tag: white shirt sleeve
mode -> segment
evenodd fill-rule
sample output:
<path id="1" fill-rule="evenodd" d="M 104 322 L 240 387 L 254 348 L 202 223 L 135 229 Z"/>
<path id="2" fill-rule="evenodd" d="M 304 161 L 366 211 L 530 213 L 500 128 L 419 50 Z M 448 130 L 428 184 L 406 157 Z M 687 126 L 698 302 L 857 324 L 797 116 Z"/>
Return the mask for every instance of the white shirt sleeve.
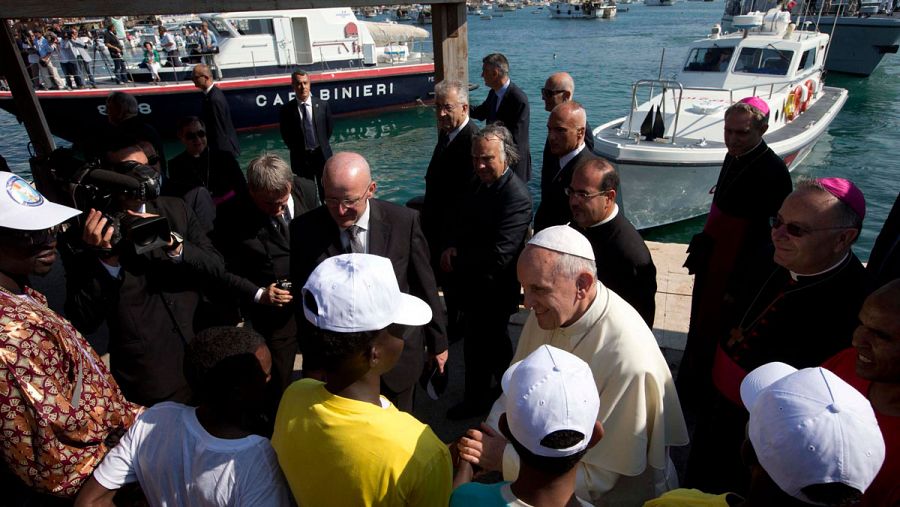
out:
<path id="1" fill-rule="evenodd" d="M 135 454 L 140 438 L 139 434 L 144 426 L 139 417 L 132 426 L 120 440 L 118 444 L 108 453 L 100 464 L 94 471 L 93 476 L 104 488 L 112 490 L 118 489 L 126 484 L 139 481 L 135 467 Z"/>

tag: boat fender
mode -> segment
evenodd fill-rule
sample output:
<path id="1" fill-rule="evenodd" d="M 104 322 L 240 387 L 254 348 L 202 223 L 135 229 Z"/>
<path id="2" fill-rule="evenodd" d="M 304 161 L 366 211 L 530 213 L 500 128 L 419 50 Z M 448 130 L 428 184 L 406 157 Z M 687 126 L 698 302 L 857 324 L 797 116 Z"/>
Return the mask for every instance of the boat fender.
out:
<path id="1" fill-rule="evenodd" d="M 791 121 L 796 117 L 799 112 L 801 102 L 800 102 L 803 86 L 798 86 L 788 95 L 784 113 L 787 121 Z"/>

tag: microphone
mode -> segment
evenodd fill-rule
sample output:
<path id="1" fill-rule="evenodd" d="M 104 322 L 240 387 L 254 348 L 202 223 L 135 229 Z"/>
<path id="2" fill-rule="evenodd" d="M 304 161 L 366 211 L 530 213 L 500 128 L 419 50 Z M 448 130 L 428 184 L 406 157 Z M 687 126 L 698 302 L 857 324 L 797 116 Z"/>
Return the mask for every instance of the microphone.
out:
<path id="1" fill-rule="evenodd" d="M 85 176 L 86 181 L 108 188 L 119 188 L 128 191 L 138 191 L 142 188 L 140 181 L 131 176 L 108 170 L 100 169 L 95 169 Z"/>

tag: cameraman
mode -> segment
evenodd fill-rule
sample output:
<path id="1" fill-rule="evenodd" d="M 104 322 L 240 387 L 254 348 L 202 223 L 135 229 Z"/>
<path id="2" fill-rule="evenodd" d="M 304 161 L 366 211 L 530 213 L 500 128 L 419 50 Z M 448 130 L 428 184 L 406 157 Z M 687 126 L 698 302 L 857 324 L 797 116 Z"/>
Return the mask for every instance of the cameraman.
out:
<path id="1" fill-rule="evenodd" d="M 94 331 L 105 318 L 109 326 L 111 370 L 127 399 L 146 406 L 168 400 L 186 402 L 191 398 L 183 370 L 185 345 L 193 338 L 195 316 L 203 286 L 221 277 L 224 269 L 221 258 L 199 226 L 195 216 L 181 199 L 158 196 L 158 173 L 147 165 L 148 159 L 135 140 L 123 139 L 106 153 L 107 168 L 140 181 L 144 198 L 124 189 L 115 190 L 107 214 L 91 208 L 80 232 L 81 247 L 68 266 L 66 313 L 83 332 Z M 121 223 L 133 218 L 166 217 L 171 234 L 157 248 L 138 254 L 129 240 L 114 241 L 121 235 L 110 224 L 109 214 L 117 214 Z"/>

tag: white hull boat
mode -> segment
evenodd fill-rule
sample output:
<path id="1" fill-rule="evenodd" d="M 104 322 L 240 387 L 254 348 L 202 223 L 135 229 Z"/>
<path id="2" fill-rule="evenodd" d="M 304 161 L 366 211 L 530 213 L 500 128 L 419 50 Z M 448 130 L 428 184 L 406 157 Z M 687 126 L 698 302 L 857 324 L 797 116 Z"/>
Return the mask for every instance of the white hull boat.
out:
<path id="1" fill-rule="evenodd" d="M 620 204 L 625 214 L 639 230 L 685 220 L 708 212 L 714 187 L 726 152 L 723 130 L 725 109 L 743 98 L 757 96 L 765 100 L 770 109 L 769 128 L 763 139 L 793 169 L 805 158 L 847 101 L 847 90 L 823 86 L 824 61 L 829 39 L 827 34 L 795 30 L 787 13 L 765 17 L 758 13 L 744 18 L 753 18 L 747 34 L 720 35 L 718 25 L 708 38 L 693 42 L 682 71 L 670 80 L 652 79 L 637 81 L 632 88 L 631 110 L 627 116 L 605 123 L 594 130 L 596 153 L 614 163 L 621 175 Z M 639 104 L 639 96 L 649 97 L 645 102 Z"/>
<path id="2" fill-rule="evenodd" d="M 551 19 L 610 19 L 615 17 L 617 10 L 616 3 L 596 2 L 584 2 L 577 0 L 571 1 L 560 1 L 551 3 L 548 8 Z"/>

